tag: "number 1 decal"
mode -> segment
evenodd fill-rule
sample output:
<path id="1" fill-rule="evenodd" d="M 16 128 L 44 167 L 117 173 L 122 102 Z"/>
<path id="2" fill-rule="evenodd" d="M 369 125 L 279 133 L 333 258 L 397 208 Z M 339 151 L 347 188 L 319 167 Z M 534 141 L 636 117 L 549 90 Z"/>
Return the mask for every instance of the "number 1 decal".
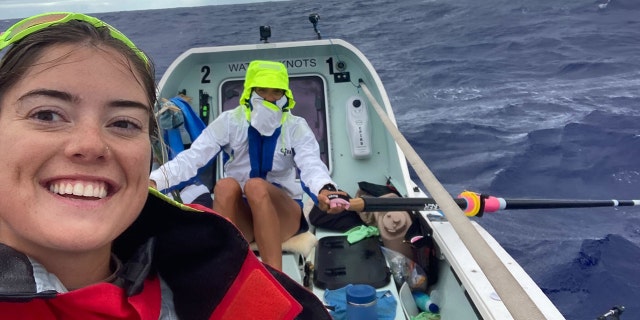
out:
<path id="1" fill-rule="evenodd" d="M 333 63 L 333 58 L 331 57 L 326 60 L 326 61 L 329 66 L 329 74 L 333 75 L 334 74 Z"/>

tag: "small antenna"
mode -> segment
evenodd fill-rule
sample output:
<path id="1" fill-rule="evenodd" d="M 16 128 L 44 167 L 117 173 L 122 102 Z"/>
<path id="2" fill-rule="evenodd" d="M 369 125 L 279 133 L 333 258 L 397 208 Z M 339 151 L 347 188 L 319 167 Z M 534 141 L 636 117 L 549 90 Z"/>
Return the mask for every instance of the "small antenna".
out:
<path id="1" fill-rule="evenodd" d="M 260 26 L 260 41 L 263 41 L 264 43 L 268 43 L 268 38 L 272 37 L 271 36 L 271 30 L 270 26 Z"/>
<path id="2" fill-rule="evenodd" d="M 320 17 L 317 13 L 313 13 L 309 15 L 309 20 L 313 25 L 314 31 L 315 31 L 317 35 L 317 39 L 321 39 L 321 35 L 317 28 L 318 20 L 319 22 Z"/>

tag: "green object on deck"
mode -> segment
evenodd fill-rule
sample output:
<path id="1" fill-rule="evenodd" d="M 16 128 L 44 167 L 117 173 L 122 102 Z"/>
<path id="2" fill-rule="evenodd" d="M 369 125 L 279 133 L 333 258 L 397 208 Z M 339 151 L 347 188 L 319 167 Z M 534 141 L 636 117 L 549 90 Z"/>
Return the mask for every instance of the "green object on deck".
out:
<path id="1" fill-rule="evenodd" d="M 439 320 L 441 319 L 440 314 L 433 313 L 429 312 L 421 312 L 420 314 L 411 317 L 411 320 Z"/>
<path id="2" fill-rule="evenodd" d="M 365 238 L 375 236 L 379 236 L 380 234 L 378 228 L 374 226 L 361 225 L 353 228 L 349 230 L 344 233 L 347 237 L 347 241 L 351 244 L 358 242 Z"/>

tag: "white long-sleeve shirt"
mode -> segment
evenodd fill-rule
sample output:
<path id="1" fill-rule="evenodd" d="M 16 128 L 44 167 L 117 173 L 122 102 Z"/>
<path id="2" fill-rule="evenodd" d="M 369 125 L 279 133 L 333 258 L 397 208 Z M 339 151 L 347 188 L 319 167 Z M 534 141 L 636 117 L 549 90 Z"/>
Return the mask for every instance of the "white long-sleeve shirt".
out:
<path id="1" fill-rule="evenodd" d="M 157 188 L 161 190 L 178 184 L 191 178 L 197 174 L 198 169 L 204 166 L 222 150 L 231 156 L 224 166 L 225 176 L 235 178 L 243 188 L 250 175 L 251 166 L 249 153 L 248 134 L 249 123 L 246 118 L 243 106 L 239 106 L 231 110 L 223 112 L 211 123 L 207 126 L 193 143 L 190 148 L 181 152 L 173 159 L 150 173 L 150 179 L 156 182 Z M 322 161 L 319 154 L 319 146 L 312 131 L 304 118 L 289 114 L 282 126 L 275 149 L 272 170 L 267 173 L 266 180 L 279 185 L 294 199 L 302 199 L 303 190 L 300 184 L 296 181 L 296 167 L 300 169 L 300 178 L 309 189 L 312 194 L 317 195 L 322 187 L 327 184 L 335 184 L 330 177 L 327 167 Z"/>

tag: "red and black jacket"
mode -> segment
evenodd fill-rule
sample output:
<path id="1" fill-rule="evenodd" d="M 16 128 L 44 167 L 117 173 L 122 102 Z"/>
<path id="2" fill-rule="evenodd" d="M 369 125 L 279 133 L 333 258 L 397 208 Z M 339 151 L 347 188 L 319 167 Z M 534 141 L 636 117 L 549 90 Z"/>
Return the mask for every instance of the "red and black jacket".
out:
<path id="1" fill-rule="evenodd" d="M 315 295 L 285 275 L 261 263 L 255 256 L 237 228 L 222 216 L 208 212 L 199 212 L 176 204 L 151 192 L 144 208 L 137 220 L 114 242 L 113 251 L 124 264 L 114 283 L 101 283 L 65 293 L 51 291 L 37 292 L 31 264 L 25 255 L 7 246 L 0 244 L 0 316 L 9 319 L 159 319 L 161 307 L 161 290 L 158 274 L 171 289 L 175 311 L 180 320 L 223 319 L 331 319 L 323 305 Z"/>

